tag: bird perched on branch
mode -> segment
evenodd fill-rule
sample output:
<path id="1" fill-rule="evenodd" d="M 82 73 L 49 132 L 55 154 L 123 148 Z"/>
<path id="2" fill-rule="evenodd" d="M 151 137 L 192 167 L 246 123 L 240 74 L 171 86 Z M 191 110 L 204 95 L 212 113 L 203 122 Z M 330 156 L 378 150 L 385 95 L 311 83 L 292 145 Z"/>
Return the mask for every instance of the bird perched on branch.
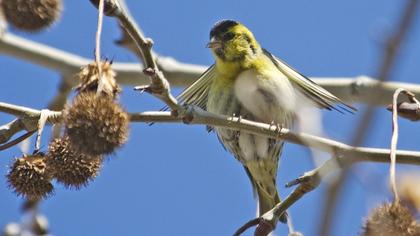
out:
<path id="1" fill-rule="evenodd" d="M 203 73 L 199 79 L 178 96 L 179 100 L 186 104 L 198 106 L 210 112 L 230 116 L 238 116 L 246 119 L 278 125 L 282 127 L 291 127 L 297 110 L 305 103 L 330 110 L 347 111 L 352 112 L 354 108 L 345 104 L 338 98 L 295 70 L 260 46 L 251 31 L 239 22 L 231 20 L 223 20 L 216 23 L 210 32 L 210 41 L 206 46 L 211 49 L 215 59 L 215 63 Z M 233 154 L 236 159 L 242 163 L 250 179 L 259 201 L 259 216 L 270 210 L 280 201 L 276 185 L 276 178 L 279 158 L 283 145 L 283 141 L 277 140 L 240 131 L 236 131 L 224 128 L 215 128 L 218 138 L 225 148 Z M 285 221 L 284 215 L 280 220 Z"/>

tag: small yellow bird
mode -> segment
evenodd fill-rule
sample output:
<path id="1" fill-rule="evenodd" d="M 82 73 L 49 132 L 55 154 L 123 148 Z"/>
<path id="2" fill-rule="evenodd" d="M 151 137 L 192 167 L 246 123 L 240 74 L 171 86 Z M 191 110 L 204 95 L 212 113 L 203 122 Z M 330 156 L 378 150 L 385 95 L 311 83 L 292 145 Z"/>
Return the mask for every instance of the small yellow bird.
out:
<path id="1" fill-rule="evenodd" d="M 210 112 L 230 116 L 237 116 L 247 119 L 288 127 L 292 125 L 296 112 L 303 101 L 309 101 L 312 105 L 331 110 L 355 111 L 353 107 L 345 104 L 338 98 L 292 68 L 261 47 L 250 30 L 240 23 L 233 20 L 222 20 L 215 24 L 210 33 L 210 41 L 206 46 L 212 50 L 216 63 L 206 70 L 196 82 L 182 92 L 178 97 L 180 101 L 186 104 L 198 106 Z M 223 146 L 233 154 L 243 165 L 257 194 L 259 203 L 259 216 L 270 210 L 280 201 L 276 185 L 276 178 L 279 158 L 283 145 L 283 141 L 273 139 L 244 132 L 215 127 L 218 137 Z M 279 220 L 286 221 L 285 216 Z M 334 104 L 339 104 L 336 108 Z"/>

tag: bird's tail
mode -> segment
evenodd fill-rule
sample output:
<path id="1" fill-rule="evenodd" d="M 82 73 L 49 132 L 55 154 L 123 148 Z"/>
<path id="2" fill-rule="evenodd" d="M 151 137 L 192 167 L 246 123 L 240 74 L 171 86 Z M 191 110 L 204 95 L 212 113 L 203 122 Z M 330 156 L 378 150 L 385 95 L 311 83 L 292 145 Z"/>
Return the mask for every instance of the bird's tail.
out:
<path id="1" fill-rule="evenodd" d="M 277 189 L 275 191 L 275 195 L 271 194 L 264 189 L 264 187 L 256 185 L 257 186 L 255 186 L 258 197 L 258 206 L 259 216 L 261 216 L 265 213 L 271 210 L 276 205 L 281 202 Z M 287 215 L 283 214 L 280 218 L 279 220 L 284 223 L 288 222 L 287 221 Z"/>
<path id="2" fill-rule="evenodd" d="M 275 178 L 276 175 L 271 171 L 269 171 L 261 166 L 261 164 L 256 165 L 248 162 L 245 169 L 251 181 L 258 198 L 258 216 L 262 216 L 265 213 L 271 210 L 277 204 L 281 201 L 277 190 Z M 287 215 L 283 214 L 279 220 L 284 223 L 288 222 L 287 221 Z M 268 171 L 261 171 L 266 170 Z"/>

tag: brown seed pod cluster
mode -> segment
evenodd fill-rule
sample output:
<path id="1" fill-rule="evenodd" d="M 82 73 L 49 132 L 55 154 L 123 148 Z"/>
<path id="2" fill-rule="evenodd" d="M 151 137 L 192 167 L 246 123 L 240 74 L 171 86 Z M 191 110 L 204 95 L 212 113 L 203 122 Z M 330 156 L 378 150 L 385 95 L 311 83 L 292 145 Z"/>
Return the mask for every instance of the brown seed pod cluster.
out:
<path id="1" fill-rule="evenodd" d="M 38 199 L 43 198 L 53 191 L 53 186 L 49 181 L 53 179 L 67 187 L 77 189 L 86 185 L 98 175 L 103 161 L 103 155 L 110 154 L 120 147 L 127 141 L 129 130 L 129 116 L 115 99 L 121 90 L 115 80 L 115 74 L 111 68 L 111 62 L 106 61 L 101 63 L 102 75 L 99 80 L 97 64 L 93 63 L 83 68 L 77 76 L 80 80 L 78 92 L 73 101 L 63 112 L 65 129 L 64 137 L 54 140 L 50 143 L 47 156 L 39 154 L 30 156 L 25 156 L 16 160 L 7 176 L 10 184 L 18 195 L 22 195 L 32 199 Z"/>
<path id="2" fill-rule="evenodd" d="M 16 28 L 22 30 L 32 32 L 39 31 L 48 27 L 60 17 L 61 12 L 62 8 L 62 4 L 61 0 L 2 0 L 0 2 L 3 9 L 6 20 L 12 25 Z"/>
<path id="3" fill-rule="evenodd" d="M 128 137 L 128 133 L 129 119 L 128 115 L 116 100 L 117 96 L 121 90 L 115 80 L 115 73 L 111 67 L 112 63 L 108 61 L 102 61 L 99 66 L 101 67 L 101 79 L 99 79 L 98 64 L 94 62 L 82 68 L 80 72 L 75 76 L 81 81 L 77 88 L 78 94 L 74 99 L 71 105 L 66 107 L 64 114 L 64 121 L 66 129 L 66 134 L 69 138 L 71 145 L 79 152 L 91 156 L 103 155 L 113 153 L 115 149 L 121 147 L 126 141 Z"/>
<path id="4" fill-rule="evenodd" d="M 78 152 L 72 147 L 68 137 L 66 135 L 65 137 L 53 140 L 50 144 L 46 159 L 46 163 L 51 170 L 53 177 L 60 183 L 69 188 L 74 188 L 78 189 L 81 187 L 85 186 L 98 175 L 101 167 L 102 160 L 101 156 L 89 156 Z"/>
<path id="5" fill-rule="evenodd" d="M 367 219 L 365 223 L 364 229 L 363 236 L 416 236 L 420 235 L 420 225 L 418 224 L 408 208 L 397 202 L 391 203 L 385 203 L 374 209 Z"/>
<path id="6" fill-rule="evenodd" d="M 53 186 L 50 181 L 51 180 L 51 176 L 45 162 L 45 156 L 40 153 L 32 155 L 24 156 L 15 160 L 14 164 L 11 167 L 7 177 L 9 185 L 18 195 L 24 196 L 31 199 L 41 199 L 46 197 L 53 192 Z"/>
<path id="7" fill-rule="evenodd" d="M 96 92 L 98 88 L 99 81 L 99 77 L 98 66 L 96 62 L 87 65 L 81 68 L 81 70 L 76 76 L 76 78 L 80 83 L 76 89 L 79 93 L 90 92 Z M 101 92 L 107 95 L 115 97 L 121 90 L 121 89 L 116 82 L 115 77 L 115 73 L 112 69 L 112 62 L 108 61 L 102 61 L 100 64 L 102 76 Z"/>
<path id="8" fill-rule="evenodd" d="M 95 93 L 89 92 L 91 93 L 81 93 L 75 98 L 71 106 L 66 109 L 64 122 L 66 127 L 66 132 L 72 144 L 79 152 L 91 155 L 100 155 L 113 153 L 116 148 L 120 147 L 126 142 L 128 135 L 129 118 L 127 113 L 123 110 L 119 104 L 114 101 L 112 97 L 98 95 Z"/>

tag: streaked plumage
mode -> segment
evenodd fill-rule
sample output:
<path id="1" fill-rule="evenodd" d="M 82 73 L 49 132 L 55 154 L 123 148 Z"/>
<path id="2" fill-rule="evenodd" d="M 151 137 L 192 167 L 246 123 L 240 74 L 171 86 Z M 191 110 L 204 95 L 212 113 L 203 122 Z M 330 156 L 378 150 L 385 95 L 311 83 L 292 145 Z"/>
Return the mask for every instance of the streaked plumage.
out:
<path id="1" fill-rule="evenodd" d="M 274 56 L 260 46 L 250 31 L 240 23 L 230 20 L 224 20 L 215 24 L 210 33 L 211 42 L 207 45 L 212 49 L 216 62 L 193 84 L 189 87 L 178 97 L 180 101 L 186 104 L 195 105 L 214 113 L 232 116 L 239 116 L 243 118 L 261 122 L 278 124 L 283 127 L 288 127 L 292 125 L 296 110 L 302 100 L 309 100 L 315 106 L 331 110 L 348 111 L 355 109 L 345 104 L 339 99 Z M 215 130 L 220 141 L 226 149 L 232 153 L 236 159 L 242 163 L 251 181 L 259 199 L 259 215 L 263 214 L 280 201 L 276 186 L 276 179 L 279 157 L 283 146 L 283 142 L 257 135 L 216 127 Z"/>

